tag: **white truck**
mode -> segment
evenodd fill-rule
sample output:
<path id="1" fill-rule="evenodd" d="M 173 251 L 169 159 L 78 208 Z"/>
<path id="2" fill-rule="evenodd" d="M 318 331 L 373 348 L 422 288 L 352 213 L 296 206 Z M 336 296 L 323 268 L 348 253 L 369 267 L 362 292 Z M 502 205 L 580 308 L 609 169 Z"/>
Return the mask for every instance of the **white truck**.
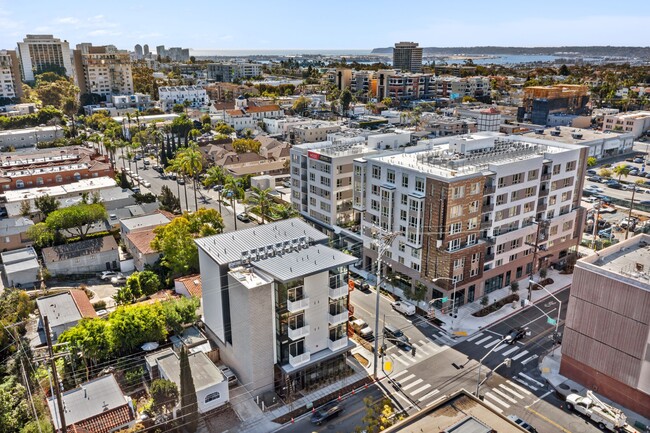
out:
<path id="1" fill-rule="evenodd" d="M 360 319 L 357 319 L 350 322 L 350 324 L 355 333 L 356 333 L 363 338 L 367 340 L 371 340 L 373 336 L 373 330 L 368 326 L 364 320 Z"/>
<path id="2" fill-rule="evenodd" d="M 587 391 L 586 398 L 577 394 L 571 394 L 566 397 L 566 405 L 567 409 L 578 412 L 589 418 L 596 423 L 601 430 L 607 430 L 613 432 L 639 433 L 638 431 L 629 425 L 627 423 L 626 415 L 620 410 L 599 400 L 591 391 Z"/>
<path id="3" fill-rule="evenodd" d="M 416 311 L 415 305 L 412 304 L 405 301 L 396 301 L 391 304 L 391 305 L 393 309 L 407 316 L 415 315 Z"/>

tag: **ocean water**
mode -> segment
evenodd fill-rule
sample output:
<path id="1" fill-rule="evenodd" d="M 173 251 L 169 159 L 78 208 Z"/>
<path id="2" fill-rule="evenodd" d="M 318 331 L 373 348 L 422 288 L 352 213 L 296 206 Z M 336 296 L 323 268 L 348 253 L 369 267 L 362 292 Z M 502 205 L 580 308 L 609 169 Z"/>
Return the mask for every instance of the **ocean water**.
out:
<path id="1" fill-rule="evenodd" d="M 190 55 L 195 56 L 213 56 L 236 57 L 259 56 L 285 56 L 308 55 L 338 56 L 351 55 L 362 56 L 371 54 L 371 49 L 362 50 L 356 49 L 346 49 L 342 50 L 330 49 L 316 49 L 312 50 L 304 49 L 269 49 L 271 50 L 257 49 L 227 50 L 213 50 L 207 49 L 205 50 L 190 50 Z"/>
<path id="2" fill-rule="evenodd" d="M 497 64 L 502 65 L 511 64 L 517 64 L 539 62 L 552 62 L 559 58 L 558 56 L 546 55 L 489 55 L 486 57 L 471 58 L 476 65 Z M 464 59 L 440 58 L 437 62 L 443 61 L 449 64 L 462 64 L 466 61 Z M 467 56 L 468 58 L 473 56 Z"/>

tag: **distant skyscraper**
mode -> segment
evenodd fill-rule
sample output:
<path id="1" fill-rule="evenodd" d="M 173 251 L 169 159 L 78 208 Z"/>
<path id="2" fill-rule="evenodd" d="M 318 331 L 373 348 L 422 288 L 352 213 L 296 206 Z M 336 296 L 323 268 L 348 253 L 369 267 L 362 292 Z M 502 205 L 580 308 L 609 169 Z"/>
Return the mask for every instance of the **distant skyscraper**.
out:
<path id="1" fill-rule="evenodd" d="M 164 44 L 156 47 L 156 52 L 157 56 L 164 57 L 166 56 L 166 52 Z"/>
<path id="2" fill-rule="evenodd" d="M 400 70 L 404 70 L 412 72 L 422 72 L 422 60 L 423 48 L 418 47 L 419 43 L 409 42 L 400 42 L 395 44 L 393 51 L 393 68 Z"/>
<path id="3" fill-rule="evenodd" d="M 18 54 L 20 59 L 21 73 L 24 81 L 34 81 L 34 72 L 38 73 L 42 70 L 52 66 L 63 68 L 67 76 L 72 76 L 73 70 L 69 43 L 53 37 L 53 35 L 27 35 L 22 42 L 18 42 Z"/>
<path id="4" fill-rule="evenodd" d="M 140 44 L 136 44 L 134 48 L 135 54 L 136 59 L 142 59 L 143 57 L 143 50 L 141 45 Z"/>
<path id="5" fill-rule="evenodd" d="M 145 44 L 143 47 L 144 56 L 146 57 L 149 56 L 150 53 L 148 44 Z"/>

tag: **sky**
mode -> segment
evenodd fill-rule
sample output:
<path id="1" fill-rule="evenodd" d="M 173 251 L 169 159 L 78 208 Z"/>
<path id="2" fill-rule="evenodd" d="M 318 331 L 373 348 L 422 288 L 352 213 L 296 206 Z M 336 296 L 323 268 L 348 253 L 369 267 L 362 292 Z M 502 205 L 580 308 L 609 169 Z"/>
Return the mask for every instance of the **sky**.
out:
<path id="1" fill-rule="evenodd" d="M 422 46 L 533 46 L 610 45 L 649 46 L 650 35 L 646 28 L 650 22 L 650 9 L 645 0 L 590 0 L 525 2 L 508 0 L 458 0 L 454 1 L 392 0 L 357 1 L 353 0 L 227 0 L 195 0 L 190 2 L 162 0 L 112 0 L 106 1 L 80 0 L 0 0 L 0 49 L 15 49 L 17 43 L 27 34 L 50 34 L 70 42 L 71 48 L 82 42 L 90 42 L 96 45 L 112 44 L 121 49 L 133 49 L 135 44 L 148 44 L 152 52 L 157 45 L 176 46 L 198 50 L 259 49 L 367 49 L 390 46 L 399 41 L 416 41 Z"/>

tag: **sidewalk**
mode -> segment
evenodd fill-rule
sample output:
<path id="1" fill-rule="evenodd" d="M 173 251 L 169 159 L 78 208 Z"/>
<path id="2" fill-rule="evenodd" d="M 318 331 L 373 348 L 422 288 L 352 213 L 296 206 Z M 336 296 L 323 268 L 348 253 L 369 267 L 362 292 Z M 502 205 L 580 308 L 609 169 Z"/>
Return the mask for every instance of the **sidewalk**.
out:
<path id="1" fill-rule="evenodd" d="M 480 330 L 504 319 L 520 311 L 525 308 L 535 308 L 530 306 L 522 307 L 520 302 L 505 305 L 498 310 L 483 317 L 476 317 L 471 314 L 484 308 L 480 303 L 480 298 L 472 302 L 459 307 L 458 310 L 457 318 L 453 319 L 447 314 L 442 314 L 440 310 L 436 310 L 435 317 L 443 322 L 442 328 L 450 335 L 461 336 L 468 336 Z M 550 269 L 548 271 L 547 278 L 552 278 L 554 283 L 547 285 L 546 289 L 553 294 L 570 285 L 572 281 L 572 274 L 561 274 L 557 271 Z M 508 285 L 507 287 L 497 290 L 489 294 L 489 305 L 512 294 Z M 518 292 L 520 299 L 526 299 L 528 294 L 528 276 L 519 281 L 520 288 Z M 532 302 L 536 302 L 550 296 L 547 292 L 541 289 L 536 290 L 532 289 Z"/>
<path id="2" fill-rule="evenodd" d="M 540 373 L 552 388 L 564 398 L 569 394 L 573 393 L 585 396 L 587 388 L 563 376 L 559 373 L 561 361 L 561 346 L 557 347 L 544 357 L 539 364 Z M 650 428 L 650 419 L 644 417 L 623 407 L 620 405 L 600 395 L 596 394 L 600 400 L 621 410 L 626 414 L 628 424 L 639 429 L 641 427 L 636 427 L 634 423 L 640 423 Z"/>

